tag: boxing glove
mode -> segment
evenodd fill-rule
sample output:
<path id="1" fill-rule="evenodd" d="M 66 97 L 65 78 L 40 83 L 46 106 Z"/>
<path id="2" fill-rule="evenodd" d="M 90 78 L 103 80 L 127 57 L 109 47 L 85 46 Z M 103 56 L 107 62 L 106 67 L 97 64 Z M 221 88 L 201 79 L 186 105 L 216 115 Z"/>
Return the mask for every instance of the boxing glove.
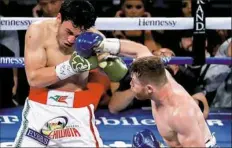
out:
<path id="1" fill-rule="evenodd" d="M 91 32 L 84 32 L 77 37 L 75 43 L 75 49 L 79 55 L 86 58 L 90 57 L 93 53 L 93 52 L 102 53 L 106 52 L 115 55 L 119 53 L 120 47 L 120 43 L 119 39 L 113 38 L 104 38 L 99 34 Z"/>
<path id="2" fill-rule="evenodd" d="M 159 143 L 156 139 L 156 138 L 152 132 L 150 130 L 146 129 L 138 132 L 133 136 L 132 147 L 137 148 L 160 148 L 160 144 Z"/>
<path id="3" fill-rule="evenodd" d="M 78 55 L 76 51 L 74 51 L 70 59 L 62 63 L 58 64 L 55 68 L 57 77 L 61 80 L 63 80 L 69 77 L 78 73 L 79 73 L 83 72 L 88 71 L 97 67 L 98 67 L 98 60 L 96 56 L 91 56 L 88 58 L 84 58 L 79 55 Z"/>
<path id="4" fill-rule="evenodd" d="M 75 45 L 75 49 L 78 54 L 79 55 L 85 58 L 86 58 L 90 57 L 93 53 L 94 52 L 93 48 L 98 46 L 103 41 L 103 37 L 100 35 L 96 33 L 89 32 L 85 32 L 81 34 L 76 38 Z"/>
<path id="5" fill-rule="evenodd" d="M 127 66 L 121 58 L 116 56 L 110 55 L 108 55 L 99 62 L 99 67 L 103 69 L 103 71 L 107 74 L 111 81 L 116 82 L 118 82 L 127 74 L 128 70 Z"/>

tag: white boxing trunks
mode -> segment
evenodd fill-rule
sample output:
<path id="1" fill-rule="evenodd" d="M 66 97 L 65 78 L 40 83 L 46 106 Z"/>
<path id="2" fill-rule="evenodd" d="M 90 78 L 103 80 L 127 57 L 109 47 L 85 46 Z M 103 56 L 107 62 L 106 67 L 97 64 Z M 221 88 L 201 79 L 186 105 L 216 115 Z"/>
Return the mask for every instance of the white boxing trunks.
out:
<path id="1" fill-rule="evenodd" d="M 216 139 L 213 133 L 211 137 L 208 141 L 207 141 L 205 145 L 206 147 L 207 148 L 218 148 L 217 144 L 216 143 Z"/>
<path id="2" fill-rule="evenodd" d="M 25 103 L 24 109 L 23 109 L 21 126 L 17 134 L 13 147 L 103 147 L 103 143 L 98 131 L 95 125 L 95 120 L 94 111 L 96 104 L 99 100 L 101 95 L 98 91 L 103 92 L 103 86 L 101 91 L 98 85 L 93 85 L 91 89 L 86 90 L 88 91 L 74 92 L 68 92 L 53 90 L 43 90 L 37 91 L 31 90 L 31 92 Z"/>

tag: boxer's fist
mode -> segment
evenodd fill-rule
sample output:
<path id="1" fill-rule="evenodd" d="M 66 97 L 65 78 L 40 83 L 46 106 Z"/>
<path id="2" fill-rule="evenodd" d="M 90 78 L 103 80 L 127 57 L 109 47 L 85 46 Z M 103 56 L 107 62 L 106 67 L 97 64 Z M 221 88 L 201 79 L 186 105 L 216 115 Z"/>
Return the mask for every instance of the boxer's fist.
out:
<path id="1" fill-rule="evenodd" d="M 111 55 L 107 55 L 109 56 L 104 57 L 104 59 L 99 62 L 99 67 L 101 67 L 108 76 L 109 77 L 111 81 L 115 82 L 119 82 L 122 78 L 123 79 L 126 74 L 127 74 L 128 70 L 127 66 L 126 65 L 123 60 L 120 59 L 122 58 L 115 56 Z"/>
<path id="2" fill-rule="evenodd" d="M 94 51 L 93 49 L 94 47 L 98 47 L 103 40 L 103 37 L 100 35 L 96 33 L 89 32 L 85 32 L 81 34 L 76 38 L 75 47 L 75 49 L 78 54 L 79 55 L 85 58 L 87 58 L 91 56 L 91 54 L 92 56 Z"/>
<path id="3" fill-rule="evenodd" d="M 120 43 L 119 39 L 113 38 L 104 38 L 100 35 L 96 33 L 90 32 L 85 32 L 83 33 L 77 37 L 75 44 L 75 48 L 78 54 L 83 57 L 87 58 L 91 56 L 94 53 L 92 52 L 99 53 L 103 53 L 118 54 L 120 49 Z"/>
<path id="4" fill-rule="evenodd" d="M 133 136 L 133 138 L 132 147 L 137 148 L 160 148 L 160 144 L 159 143 L 156 139 L 154 135 L 150 130 L 146 129 L 141 131 L 140 131 Z"/>
<path id="5" fill-rule="evenodd" d="M 98 67 L 98 61 L 96 56 L 91 56 L 88 58 L 84 58 L 79 55 L 75 52 L 74 51 L 69 61 L 69 63 L 71 66 L 74 72 L 80 73 L 81 72 L 88 71 L 97 67 Z"/>
<path id="6" fill-rule="evenodd" d="M 92 56 L 88 58 L 84 58 L 77 54 L 76 51 L 74 51 L 70 59 L 57 65 L 56 65 L 55 69 L 57 77 L 61 80 L 63 80 L 69 77 L 82 72 L 88 71 L 97 67 L 98 67 L 98 61 L 96 56 Z"/>

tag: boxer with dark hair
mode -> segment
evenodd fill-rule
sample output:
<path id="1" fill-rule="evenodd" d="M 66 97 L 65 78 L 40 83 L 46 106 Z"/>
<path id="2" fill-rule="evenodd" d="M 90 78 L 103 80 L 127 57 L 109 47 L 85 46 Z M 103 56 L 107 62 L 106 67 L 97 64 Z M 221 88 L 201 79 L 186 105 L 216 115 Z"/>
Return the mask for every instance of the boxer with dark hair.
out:
<path id="1" fill-rule="evenodd" d="M 96 30 L 94 26 L 97 17 L 94 7 L 86 0 L 65 0 L 62 4 L 59 12 L 55 18 L 38 21 L 29 26 L 26 33 L 25 40 L 25 68 L 28 82 L 30 86 L 30 91 L 23 110 L 22 122 L 14 143 L 14 147 L 74 147 L 103 147 L 103 143 L 95 124 L 94 112 L 98 106 L 100 98 L 105 92 L 107 80 L 99 81 L 88 75 L 100 75 L 104 78 L 103 73 L 95 73 L 96 68 L 102 68 L 108 75 L 111 81 L 119 81 L 127 72 L 127 68 L 120 58 L 111 56 L 105 56 L 99 60 L 98 58 L 101 53 L 92 52 L 94 47 L 97 51 L 101 50 L 116 54 L 120 53 L 124 55 L 129 55 L 137 57 L 151 54 L 149 50 L 143 45 L 130 41 L 105 38 L 103 34 Z"/>
<path id="2" fill-rule="evenodd" d="M 152 113 L 156 123 L 159 132 L 168 146 L 173 147 L 212 147 L 216 146 L 216 139 L 211 133 L 202 113 L 200 109 L 191 97 L 184 88 L 175 81 L 167 70 L 165 70 L 165 67 L 159 56 L 151 56 L 138 59 L 133 62 L 131 66 L 131 89 L 135 94 L 137 99 L 143 100 L 150 99 L 152 106 Z M 152 140 L 143 140 L 144 144 L 145 143 Z M 147 133 L 140 133 L 143 135 L 147 135 Z"/>

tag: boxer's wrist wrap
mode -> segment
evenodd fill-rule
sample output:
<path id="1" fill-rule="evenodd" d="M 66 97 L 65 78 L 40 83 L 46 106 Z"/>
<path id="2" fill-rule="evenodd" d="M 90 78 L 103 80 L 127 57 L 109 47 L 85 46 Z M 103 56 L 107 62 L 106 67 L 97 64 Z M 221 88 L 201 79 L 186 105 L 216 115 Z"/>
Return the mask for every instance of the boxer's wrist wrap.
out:
<path id="1" fill-rule="evenodd" d="M 120 40 L 116 38 L 107 38 L 105 39 L 104 39 L 102 43 L 99 47 L 100 49 L 101 47 L 100 51 L 102 49 L 103 52 L 105 52 L 109 53 L 113 55 L 115 55 L 119 54 L 120 48 Z"/>
<path id="2" fill-rule="evenodd" d="M 66 61 L 62 63 L 57 65 L 55 69 L 57 77 L 61 80 L 63 80 L 77 73 L 72 69 L 72 68 L 69 62 L 69 60 Z"/>

